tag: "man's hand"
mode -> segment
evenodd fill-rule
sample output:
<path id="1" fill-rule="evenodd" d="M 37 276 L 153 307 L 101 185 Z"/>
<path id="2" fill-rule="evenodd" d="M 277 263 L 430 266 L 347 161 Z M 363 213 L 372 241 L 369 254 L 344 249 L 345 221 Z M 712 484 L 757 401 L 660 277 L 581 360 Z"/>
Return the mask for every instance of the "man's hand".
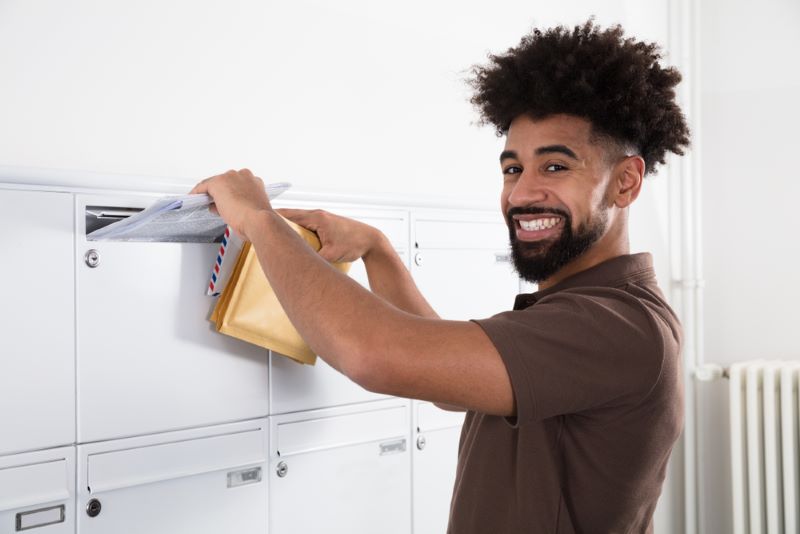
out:
<path id="1" fill-rule="evenodd" d="M 238 171 L 231 170 L 223 174 L 212 177 L 202 181 L 193 188 L 190 194 L 208 194 L 213 200 L 212 210 L 216 210 L 227 224 L 239 235 L 249 241 L 253 241 L 248 234 L 249 225 L 258 213 L 272 210 L 263 181 L 246 168 Z"/>
<path id="2" fill-rule="evenodd" d="M 318 235 L 322 247 L 318 253 L 326 260 L 333 263 L 354 261 L 364 257 L 381 244 L 385 238 L 381 232 L 375 228 L 366 224 L 321 210 L 277 209 L 277 213 L 290 220 L 314 232 Z"/>
<path id="3" fill-rule="evenodd" d="M 322 247 L 318 253 L 329 262 L 350 262 L 363 258 L 371 290 L 377 295 L 403 311 L 420 317 L 439 318 L 436 313 L 422 295 L 416 286 L 407 268 L 386 236 L 379 230 L 366 224 L 320 210 L 278 209 L 276 213 L 318 234 Z"/>

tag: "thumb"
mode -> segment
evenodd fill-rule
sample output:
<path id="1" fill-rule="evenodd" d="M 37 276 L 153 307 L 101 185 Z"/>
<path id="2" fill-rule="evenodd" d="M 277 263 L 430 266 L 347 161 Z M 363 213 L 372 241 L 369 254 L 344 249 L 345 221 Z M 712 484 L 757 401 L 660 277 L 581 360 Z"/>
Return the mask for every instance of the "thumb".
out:
<path id="1" fill-rule="evenodd" d="M 321 249 L 317 252 L 321 257 L 330 263 L 335 263 L 339 261 L 340 257 L 339 252 L 332 247 L 328 245 L 323 245 Z"/>
<path id="2" fill-rule="evenodd" d="M 310 230 L 314 231 L 316 230 L 315 226 L 309 218 L 306 210 L 292 209 L 282 208 L 275 210 L 277 213 L 283 217 L 293 222 Z"/>

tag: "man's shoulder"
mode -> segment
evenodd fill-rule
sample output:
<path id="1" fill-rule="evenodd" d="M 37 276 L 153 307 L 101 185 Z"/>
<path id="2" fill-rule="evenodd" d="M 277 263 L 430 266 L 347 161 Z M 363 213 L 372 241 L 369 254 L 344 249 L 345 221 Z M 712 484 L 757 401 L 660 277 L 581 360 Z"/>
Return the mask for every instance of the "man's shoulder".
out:
<path id="1" fill-rule="evenodd" d="M 600 312 L 604 311 L 613 314 L 658 316 L 662 320 L 679 328 L 680 324 L 678 317 L 669 305 L 654 279 L 650 280 L 646 279 L 638 281 L 628 281 L 622 284 L 613 286 L 578 286 L 564 289 L 547 295 L 536 301 L 531 308 L 535 306 L 559 307 L 580 306 L 589 306 Z"/>
<path id="2" fill-rule="evenodd" d="M 584 334 L 589 335 L 603 333 L 617 338 L 616 346 L 621 342 L 629 347 L 637 345 L 641 349 L 672 352 L 679 348 L 681 339 L 681 327 L 677 317 L 654 285 L 627 283 L 619 286 L 583 286 L 573 287 L 548 294 L 527 307 L 502 314 L 508 321 L 524 323 L 534 322 L 542 327 L 556 329 L 563 333 Z"/>

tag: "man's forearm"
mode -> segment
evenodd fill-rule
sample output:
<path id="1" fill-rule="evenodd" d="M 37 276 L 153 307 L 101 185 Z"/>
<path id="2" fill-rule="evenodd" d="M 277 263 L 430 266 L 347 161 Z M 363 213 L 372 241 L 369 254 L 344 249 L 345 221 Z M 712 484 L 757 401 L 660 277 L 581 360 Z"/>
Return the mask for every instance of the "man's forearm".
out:
<path id="1" fill-rule="evenodd" d="M 420 292 L 413 280 L 408 270 L 387 239 L 381 234 L 378 244 L 363 257 L 368 276 L 370 287 L 373 292 L 404 311 L 423 317 L 434 318 L 439 317 Z"/>
<path id="2" fill-rule="evenodd" d="M 271 211 L 262 211 L 252 216 L 247 232 L 255 249 L 262 268 L 282 305 L 295 326 L 312 349 L 335 368 L 354 379 L 370 363 L 365 359 L 369 352 L 365 347 L 378 347 L 385 343 L 392 343 L 390 337 L 405 335 L 397 331 L 398 321 L 405 314 L 374 295 L 345 275 L 333 268 L 309 247 L 301 239 L 277 214 Z"/>

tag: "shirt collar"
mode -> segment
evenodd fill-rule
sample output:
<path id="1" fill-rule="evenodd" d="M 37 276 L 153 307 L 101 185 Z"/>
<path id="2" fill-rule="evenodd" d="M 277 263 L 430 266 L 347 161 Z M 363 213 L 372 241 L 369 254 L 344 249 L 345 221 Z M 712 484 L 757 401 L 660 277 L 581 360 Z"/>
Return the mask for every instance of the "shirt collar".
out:
<path id="1" fill-rule="evenodd" d="M 514 308 L 516 310 L 523 309 L 532 305 L 543 297 L 562 290 L 578 287 L 616 287 L 634 281 L 638 281 L 655 276 L 651 253 L 639 253 L 638 254 L 617 256 L 568 277 L 549 288 L 528 294 L 521 294 L 516 297 Z"/>

